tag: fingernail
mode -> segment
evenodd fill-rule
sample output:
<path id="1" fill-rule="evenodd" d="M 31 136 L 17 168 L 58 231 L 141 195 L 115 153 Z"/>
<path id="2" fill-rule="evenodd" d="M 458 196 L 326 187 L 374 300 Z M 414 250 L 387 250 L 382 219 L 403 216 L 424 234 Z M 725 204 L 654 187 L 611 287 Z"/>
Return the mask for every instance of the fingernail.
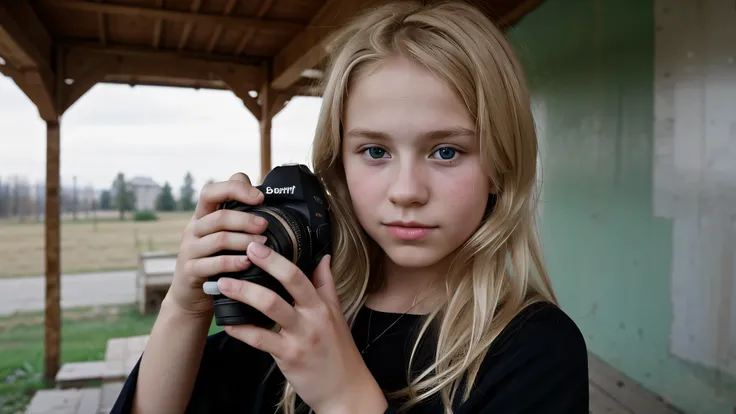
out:
<path id="1" fill-rule="evenodd" d="M 260 216 L 255 216 L 255 223 L 260 226 L 265 225 L 267 224 L 267 220 L 264 218 Z"/>
<path id="2" fill-rule="evenodd" d="M 220 278 L 219 280 L 218 278 L 217 286 L 220 292 L 224 292 L 229 291 L 234 287 L 234 280 L 230 278 Z"/>
<path id="3" fill-rule="evenodd" d="M 267 241 L 268 240 L 266 236 L 260 235 L 256 235 L 254 238 L 256 242 L 263 244 L 265 244 Z"/>
<path id="4" fill-rule="evenodd" d="M 263 245 L 263 244 L 256 242 L 251 242 L 248 247 L 248 252 L 258 257 L 263 258 L 267 257 L 269 253 L 270 249 Z"/>
<path id="5" fill-rule="evenodd" d="M 260 193 L 261 193 L 259 189 L 255 187 L 252 187 L 249 191 L 249 195 L 253 198 L 257 198 Z"/>

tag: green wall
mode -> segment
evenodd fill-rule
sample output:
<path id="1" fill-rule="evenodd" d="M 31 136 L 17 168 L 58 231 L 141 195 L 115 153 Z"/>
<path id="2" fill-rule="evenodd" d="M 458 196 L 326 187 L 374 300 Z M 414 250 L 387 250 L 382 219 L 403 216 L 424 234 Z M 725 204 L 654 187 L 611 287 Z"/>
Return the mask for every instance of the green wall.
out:
<path id="1" fill-rule="evenodd" d="M 652 0 L 545 0 L 541 7 L 523 19 L 509 36 L 525 66 L 540 113 L 540 132 L 543 148 L 542 234 L 546 257 L 557 293 L 565 310 L 574 318 L 585 335 L 589 349 L 620 370 L 687 413 L 734 414 L 736 392 L 733 383 L 706 370 L 686 364 L 669 353 L 669 337 L 671 321 L 670 270 L 672 259 L 672 224 L 670 220 L 654 217 L 652 206 L 654 18 Z"/>

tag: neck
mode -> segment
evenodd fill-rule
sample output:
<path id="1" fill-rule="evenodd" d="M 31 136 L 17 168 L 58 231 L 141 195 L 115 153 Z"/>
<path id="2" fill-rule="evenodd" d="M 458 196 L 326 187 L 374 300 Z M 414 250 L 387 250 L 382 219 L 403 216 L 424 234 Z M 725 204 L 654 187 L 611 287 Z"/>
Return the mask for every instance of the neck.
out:
<path id="1" fill-rule="evenodd" d="M 444 260 L 429 267 L 418 268 L 400 266 L 385 256 L 383 263 L 381 278 L 383 282 L 379 289 L 369 295 L 366 304 L 370 308 L 377 311 L 398 313 L 423 314 L 431 312 L 441 298 L 444 279 L 448 271 L 448 260 Z"/>

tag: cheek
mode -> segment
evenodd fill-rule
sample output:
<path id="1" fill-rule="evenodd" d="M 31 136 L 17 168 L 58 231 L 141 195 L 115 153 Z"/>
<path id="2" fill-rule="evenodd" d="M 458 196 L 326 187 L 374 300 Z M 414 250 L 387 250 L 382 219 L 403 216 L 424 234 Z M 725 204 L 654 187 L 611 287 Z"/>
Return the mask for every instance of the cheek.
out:
<path id="1" fill-rule="evenodd" d="M 475 171 L 470 171 L 467 173 L 458 175 L 453 179 L 451 184 L 444 186 L 446 190 L 442 196 L 446 201 L 446 208 L 453 212 L 450 214 L 455 222 L 461 223 L 463 227 L 470 226 L 475 226 L 482 218 L 487 202 L 490 188 L 488 184 L 488 180 L 479 172 Z"/>
<path id="2" fill-rule="evenodd" d="M 359 219 L 362 223 L 366 215 L 374 211 L 374 207 L 378 201 L 380 193 L 380 188 L 376 179 L 369 179 L 370 173 L 360 162 L 351 161 L 350 158 L 344 158 L 344 164 L 346 179 L 354 210 Z"/>

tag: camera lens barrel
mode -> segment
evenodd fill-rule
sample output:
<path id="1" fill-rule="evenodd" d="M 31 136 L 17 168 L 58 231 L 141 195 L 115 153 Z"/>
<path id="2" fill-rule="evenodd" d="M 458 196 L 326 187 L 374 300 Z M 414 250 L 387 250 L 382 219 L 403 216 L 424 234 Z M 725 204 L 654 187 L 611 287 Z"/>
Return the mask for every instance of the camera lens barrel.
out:
<path id="1" fill-rule="evenodd" d="M 298 263 L 300 258 L 311 253 L 307 228 L 290 209 L 266 206 L 248 206 L 243 210 L 251 214 L 265 218 L 268 222 L 267 229 L 262 233 L 267 239 L 265 245 L 294 263 Z M 214 295 L 214 307 L 217 326 L 230 325 L 238 325 L 247 323 L 269 328 L 273 326 L 275 322 L 250 306 L 222 295 Z M 222 274 L 218 277 L 228 277 L 247 281 L 261 285 L 276 292 L 288 303 L 292 303 L 293 299 L 280 282 L 255 265 L 245 271 Z M 218 254 L 245 254 L 245 252 L 223 251 Z"/>

